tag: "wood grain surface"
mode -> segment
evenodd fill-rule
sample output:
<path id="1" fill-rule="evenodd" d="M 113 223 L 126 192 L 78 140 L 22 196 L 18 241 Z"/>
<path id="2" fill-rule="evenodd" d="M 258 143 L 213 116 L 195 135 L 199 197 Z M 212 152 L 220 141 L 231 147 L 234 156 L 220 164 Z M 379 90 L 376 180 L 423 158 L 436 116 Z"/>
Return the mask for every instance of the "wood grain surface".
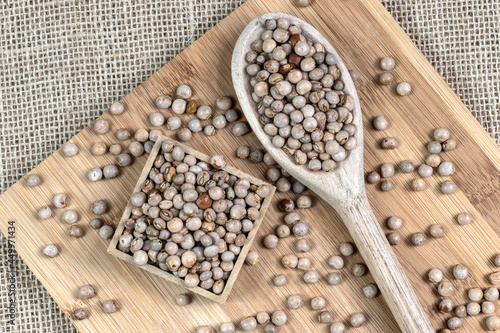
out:
<path id="1" fill-rule="evenodd" d="M 122 126 L 134 130 L 148 126 L 147 115 L 155 110 L 154 100 L 158 94 L 172 93 L 177 85 L 187 83 L 193 87 L 195 98 L 200 102 L 213 104 L 217 97 L 228 94 L 233 95 L 230 67 L 232 48 L 244 26 L 259 14 L 272 11 L 290 13 L 312 24 L 332 43 L 349 68 L 356 70 L 360 77 L 356 83 L 364 116 L 365 134 L 365 172 L 370 171 L 385 162 L 397 163 L 407 158 L 420 164 L 426 156 L 425 146 L 434 128 L 443 126 L 450 129 L 459 146 L 455 151 L 442 154 L 444 159 L 455 162 L 458 171 L 451 178 L 459 188 L 456 194 L 445 196 L 438 190 L 443 177 L 435 176 L 427 179 L 428 190 L 417 193 L 409 191 L 409 183 L 417 175 L 399 173 L 393 178 L 397 189 L 384 194 L 371 184 L 367 189 L 369 200 L 380 223 L 393 214 L 405 218 L 405 224 L 401 230 L 402 242 L 394 249 L 434 327 L 441 328 L 449 316 L 436 312 L 436 286 L 426 281 L 425 276 L 429 269 L 436 267 L 442 269 L 458 290 L 452 298 L 455 304 L 467 304 L 467 288 L 490 286 L 486 275 L 496 270 L 492 261 L 499 242 L 500 155 L 498 148 L 457 97 L 415 47 L 377 0 L 316 0 L 313 6 L 302 9 L 293 7 L 290 1 L 272 0 L 264 2 L 250 0 L 122 100 L 127 111 L 118 117 L 105 112 L 102 117 L 111 121 L 113 131 L 105 135 L 96 135 L 90 126 L 72 139 L 82 150 L 76 157 L 66 158 L 59 149 L 31 172 L 41 175 L 42 184 L 35 188 L 27 188 L 24 177 L 2 195 L 0 201 L 0 230 L 8 236 L 8 221 L 15 221 L 17 251 L 66 313 L 81 305 L 89 309 L 90 318 L 73 322 L 80 332 L 192 332 L 200 325 L 217 325 L 226 321 L 238 322 L 242 318 L 259 312 L 285 309 L 290 321 L 279 332 L 328 332 L 328 326 L 317 322 L 317 312 L 310 310 L 309 299 L 316 296 L 324 296 L 336 320 L 346 321 L 350 314 L 361 311 L 369 317 L 366 325 L 351 332 L 399 332 L 397 326 L 382 298 L 366 299 L 360 289 L 372 280 L 371 274 L 356 279 L 351 273 L 352 265 L 363 260 L 358 254 L 348 258 L 346 268 L 341 271 L 343 282 L 337 286 L 328 286 L 323 280 L 314 286 L 302 283 L 302 272 L 283 269 L 279 261 L 282 255 L 293 252 L 294 237 L 283 240 L 275 250 L 266 250 L 260 244 L 261 238 L 275 229 L 282 221 L 283 215 L 271 204 L 254 244 L 262 259 L 258 266 L 244 266 L 226 304 L 220 305 L 198 296 L 190 306 L 179 308 L 173 299 L 182 288 L 115 258 L 105 251 L 109 243 L 86 225 L 93 217 L 89 210 L 90 203 L 98 199 L 107 200 L 111 211 L 103 217 L 108 224 L 117 224 L 147 157 L 137 158 L 132 166 L 122 169 L 119 178 L 91 183 L 84 177 L 90 168 L 114 162 L 113 155 L 92 156 L 88 150 L 94 141 L 115 142 L 113 132 Z M 338 253 L 338 246 L 351 238 L 336 212 L 319 197 L 315 197 L 313 209 L 299 211 L 312 230 L 307 237 L 313 248 L 307 255 L 323 278 L 330 270 L 325 261 L 331 255 Z M 256 136 L 233 137 L 229 129 L 223 129 L 213 138 L 197 133 L 188 144 L 207 154 L 222 153 L 230 164 L 257 177 L 263 177 L 266 167 L 263 163 L 257 165 L 234 158 L 234 151 L 241 144 L 259 147 Z M 68 227 L 60 218 L 64 210 L 57 210 L 54 218 L 42 221 L 37 218 L 37 208 L 50 203 L 54 193 L 65 192 L 71 197 L 68 209 L 77 209 L 80 215 L 79 224 L 86 228 L 86 236 L 75 240 L 67 235 Z M 397 81 L 405 80 L 413 85 L 413 93 L 403 98 L 396 95 L 394 86 L 378 86 L 375 81 L 381 72 L 377 65 L 382 56 L 392 56 L 398 63 L 393 73 Z M 413 232 L 424 231 L 433 223 L 442 223 L 447 231 L 443 239 L 429 239 L 423 247 L 412 247 L 407 240 Z M 387 116 L 392 125 L 384 132 L 373 132 L 370 127 L 371 118 L 381 114 Z M 454 281 L 449 269 L 458 262 L 469 266 L 470 277 L 463 281 Z M 463 332 L 482 332 L 483 315 L 463 319 Z M 300 310 L 287 310 L 285 304 L 286 296 L 296 293 L 301 294 L 306 303 Z M 94 285 L 98 296 L 88 301 L 77 300 L 78 287 L 86 284 Z M 385 135 L 399 138 L 400 148 L 390 152 L 379 149 L 378 143 Z M 100 300 L 117 299 L 121 310 L 109 316 L 100 309 Z M 55 243 L 61 251 L 58 257 L 49 260 L 41 254 L 42 246 Z M 469 212 L 475 221 L 467 226 L 459 226 L 454 219 L 462 211 Z M 271 285 L 272 275 L 285 273 L 290 283 L 280 288 Z M 277 193 L 273 201 L 296 196 L 290 193 Z M 162 128 L 167 136 L 174 135 Z"/>

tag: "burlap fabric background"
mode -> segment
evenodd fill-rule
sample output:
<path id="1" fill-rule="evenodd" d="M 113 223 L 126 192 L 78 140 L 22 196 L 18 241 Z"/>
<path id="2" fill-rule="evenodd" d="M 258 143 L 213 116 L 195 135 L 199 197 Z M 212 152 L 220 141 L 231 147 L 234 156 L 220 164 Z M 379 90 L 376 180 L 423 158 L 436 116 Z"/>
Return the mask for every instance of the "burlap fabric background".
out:
<path id="1" fill-rule="evenodd" d="M 244 1 L 218 0 L 145 0 L 135 1 L 113 0 L 74 1 L 68 0 L 41 1 L 0 1 L 0 109 L 0 188 L 2 192 L 66 141 L 86 126 L 112 103 L 128 93 L 185 48 L 194 29 L 193 41 L 235 9 Z M 500 3 L 496 0 L 382 0 L 383 4 L 442 76 L 496 141 L 500 143 L 500 117 L 499 112 L 500 68 Z M 17 261 L 18 276 L 18 315 L 15 327 L 11 327 L 0 314 L 0 332 L 76 332 L 70 322 L 19 257 Z M 8 305 L 3 261 L 0 270 L 0 310 Z M 5 259 L 7 253 L 6 238 L 0 234 L 0 258 Z M 198 23 L 197 27 L 180 8 L 180 4 Z"/>

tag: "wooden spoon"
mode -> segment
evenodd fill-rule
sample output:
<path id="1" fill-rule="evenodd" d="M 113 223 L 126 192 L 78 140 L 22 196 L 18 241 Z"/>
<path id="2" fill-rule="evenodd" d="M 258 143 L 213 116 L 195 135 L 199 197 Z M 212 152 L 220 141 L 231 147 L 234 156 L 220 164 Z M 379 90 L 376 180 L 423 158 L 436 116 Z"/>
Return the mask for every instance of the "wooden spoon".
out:
<path id="1" fill-rule="evenodd" d="M 234 49 L 232 60 L 232 74 L 233 84 L 241 107 L 249 124 L 265 148 L 278 163 L 295 178 L 301 182 L 331 205 L 340 215 L 349 231 L 402 331 L 416 333 L 430 333 L 434 331 L 407 278 L 372 211 L 366 196 L 363 169 L 363 144 L 362 115 L 356 89 L 347 69 L 335 50 L 325 38 L 309 24 L 296 17 L 281 13 L 266 13 L 250 22 L 240 36 Z M 245 56 L 251 49 L 251 43 L 261 37 L 266 19 L 276 19 L 285 17 L 292 23 L 300 26 L 305 37 L 324 45 L 326 51 L 335 55 L 345 84 L 345 91 L 355 99 L 355 107 L 353 113 L 353 124 L 359 129 L 355 135 L 359 146 L 351 151 L 347 159 L 340 163 L 335 172 L 311 172 L 304 166 L 297 165 L 282 149 L 273 146 L 268 135 L 264 131 L 260 122 L 256 104 L 250 96 L 253 90 L 245 70 L 246 64 Z"/>

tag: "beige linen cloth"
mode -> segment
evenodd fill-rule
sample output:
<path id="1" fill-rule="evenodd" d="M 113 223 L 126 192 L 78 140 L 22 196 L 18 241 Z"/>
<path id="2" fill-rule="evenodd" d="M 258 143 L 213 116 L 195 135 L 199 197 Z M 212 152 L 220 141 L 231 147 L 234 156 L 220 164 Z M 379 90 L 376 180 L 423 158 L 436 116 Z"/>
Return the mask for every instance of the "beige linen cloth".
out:
<path id="1" fill-rule="evenodd" d="M 87 1 L 67 0 L 38 1 L 2 0 L 0 4 L 0 191 L 4 191 L 17 180 L 107 109 L 112 102 L 122 98 L 186 47 L 238 7 L 243 0 L 91 0 Z M 500 142 L 499 92 L 500 88 L 500 0 L 382 0 L 384 5 L 422 52 L 496 141 Z M 7 253 L 6 238 L 0 235 L 0 332 L 76 332 L 73 326 L 21 259 L 17 258 L 16 267 L 19 272 L 17 286 L 17 318 L 14 326 L 7 324 L 3 314 L 8 304 L 4 261 Z"/>

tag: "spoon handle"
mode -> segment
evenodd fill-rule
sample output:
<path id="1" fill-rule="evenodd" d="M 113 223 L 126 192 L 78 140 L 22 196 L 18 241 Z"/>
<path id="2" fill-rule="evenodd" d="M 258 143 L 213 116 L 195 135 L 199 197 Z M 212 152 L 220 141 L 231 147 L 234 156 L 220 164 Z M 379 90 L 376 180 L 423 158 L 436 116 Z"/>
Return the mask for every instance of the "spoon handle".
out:
<path id="1" fill-rule="evenodd" d="M 356 245 L 365 261 L 394 317 L 403 333 L 433 333 L 434 331 L 427 316 L 417 298 L 407 277 L 404 272 L 373 213 L 365 193 L 359 197 L 344 203 L 335 202 L 331 203 L 340 215 L 354 240 Z"/>

